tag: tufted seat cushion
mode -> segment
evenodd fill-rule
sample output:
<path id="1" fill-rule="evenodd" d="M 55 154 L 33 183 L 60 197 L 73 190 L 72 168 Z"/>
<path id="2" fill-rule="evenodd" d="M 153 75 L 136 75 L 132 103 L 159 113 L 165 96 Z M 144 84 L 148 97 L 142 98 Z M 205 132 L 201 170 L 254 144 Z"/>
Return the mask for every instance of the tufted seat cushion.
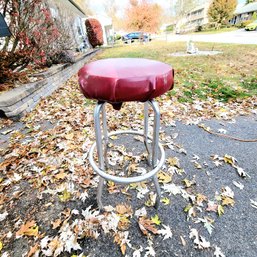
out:
<path id="1" fill-rule="evenodd" d="M 88 64 L 81 68 L 78 74 L 79 78 L 79 82 L 81 90 L 85 97 L 111 103 L 117 109 L 121 108 L 121 102 L 132 101 L 140 101 L 144 102 L 161 95 L 173 88 L 174 80 L 174 70 L 168 65 L 158 61 L 139 58 L 112 58 L 95 61 Z"/>

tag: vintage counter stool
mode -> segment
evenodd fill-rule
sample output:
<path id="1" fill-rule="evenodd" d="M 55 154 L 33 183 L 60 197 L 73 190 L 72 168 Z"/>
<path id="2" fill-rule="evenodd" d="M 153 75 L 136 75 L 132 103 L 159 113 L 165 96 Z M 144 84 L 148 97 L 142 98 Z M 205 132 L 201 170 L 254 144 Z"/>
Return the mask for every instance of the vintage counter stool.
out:
<path id="1" fill-rule="evenodd" d="M 103 208 L 101 199 L 103 187 L 104 179 L 119 183 L 129 184 L 143 181 L 152 178 L 157 192 L 156 207 L 158 207 L 161 195 L 160 187 L 158 181 L 156 173 L 160 170 L 165 161 L 165 153 L 163 148 L 159 142 L 160 114 L 158 103 L 152 99 L 163 94 L 173 88 L 174 80 L 174 70 L 168 65 L 158 61 L 138 58 L 112 58 L 95 61 L 90 63 L 81 68 L 78 74 L 80 87 L 82 92 L 86 98 L 94 99 L 98 101 L 94 111 L 94 121 L 96 141 L 89 150 L 89 161 L 95 172 L 100 175 L 97 196 L 97 201 L 99 209 Z M 107 151 L 108 137 L 120 134 L 134 134 L 143 136 L 146 149 L 148 153 L 148 161 L 151 165 L 151 170 L 143 175 L 132 177 L 123 177 L 109 174 L 105 171 L 108 166 Z M 105 108 L 105 104 L 109 103 L 113 105 L 114 109 L 119 110 L 123 102 L 134 101 L 144 102 L 144 132 L 130 130 L 108 133 L 107 128 Z M 150 105 L 153 109 L 154 113 L 154 119 L 153 138 L 150 137 L 148 131 L 148 108 Z M 95 147 L 97 148 L 98 166 L 94 160 L 93 155 Z M 102 137 L 100 114 L 102 114 L 103 135 Z M 151 155 L 150 153 L 148 141 L 152 140 Z M 157 157 L 160 150 L 160 158 Z"/>

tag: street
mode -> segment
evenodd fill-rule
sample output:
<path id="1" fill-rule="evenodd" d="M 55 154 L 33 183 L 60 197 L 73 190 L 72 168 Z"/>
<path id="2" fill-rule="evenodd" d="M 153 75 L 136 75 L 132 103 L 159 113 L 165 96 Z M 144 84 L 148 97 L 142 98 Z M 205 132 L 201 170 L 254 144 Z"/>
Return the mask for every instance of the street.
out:
<path id="1" fill-rule="evenodd" d="M 208 42 L 225 43 L 246 44 L 257 44 L 257 31 L 246 31 L 243 29 L 239 29 L 239 30 L 228 32 L 221 33 L 217 34 L 187 34 L 186 35 L 174 34 L 167 35 L 166 39 L 165 37 L 164 39 L 170 42 L 181 41 L 185 41 L 192 40 L 196 42 Z"/>

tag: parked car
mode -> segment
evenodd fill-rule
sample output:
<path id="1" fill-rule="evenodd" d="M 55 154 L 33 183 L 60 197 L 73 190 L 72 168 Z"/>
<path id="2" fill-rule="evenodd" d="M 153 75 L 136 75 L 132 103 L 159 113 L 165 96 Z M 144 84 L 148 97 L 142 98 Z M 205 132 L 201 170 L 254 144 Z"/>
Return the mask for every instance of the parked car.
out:
<path id="1" fill-rule="evenodd" d="M 151 41 L 151 39 L 150 34 L 145 33 L 141 32 L 133 32 L 126 34 L 122 36 L 122 41 L 124 41 L 124 43 L 133 42 L 136 40 L 146 42 Z"/>
<path id="2" fill-rule="evenodd" d="M 257 20 L 254 21 L 246 26 L 245 29 L 247 31 L 251 31 L 256 30 L 257 32 Z"/>

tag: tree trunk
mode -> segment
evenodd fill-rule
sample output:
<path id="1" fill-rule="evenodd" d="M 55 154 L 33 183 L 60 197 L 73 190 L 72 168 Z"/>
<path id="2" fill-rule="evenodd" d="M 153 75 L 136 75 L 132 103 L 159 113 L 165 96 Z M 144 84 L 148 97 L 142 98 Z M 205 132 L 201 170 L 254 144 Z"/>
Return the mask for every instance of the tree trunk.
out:
<path id="1" fill-rule="evenodd" d="M 5 38 L 5 42 L 3 48 L 2 49 L 3 51 L 7 51 L 8 47 L 11 37 L 9 36 Z"/>

